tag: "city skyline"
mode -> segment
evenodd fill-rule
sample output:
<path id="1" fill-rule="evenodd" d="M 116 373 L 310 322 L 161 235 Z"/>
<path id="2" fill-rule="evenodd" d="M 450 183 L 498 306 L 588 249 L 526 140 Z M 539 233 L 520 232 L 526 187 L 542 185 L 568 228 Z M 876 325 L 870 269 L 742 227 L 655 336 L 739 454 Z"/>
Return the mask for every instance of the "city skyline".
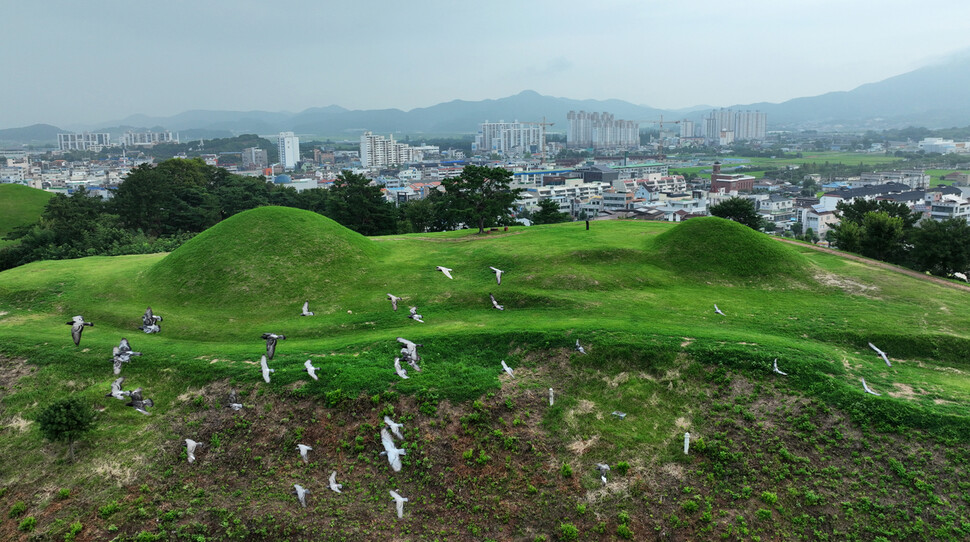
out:
<path id="1" fill-rule="evenodd" d="M 906 0 L 887 0 L 878 4 L 807 0 L 783 3 L 754 0 L 740 10 L 711 0 L 698 0 L 676 4 L 614 0 L 595 4 L 543 1 L 520 5 L 502 1 L 483 6 L 463 6 L 459 11 L 446 2 L 382 3 L 380 8 L 293 2 L 289 11 L 257 1 L 191 3 L 125 4 L 97 0 L 82 4 L 65 2 L 15 3 L 4 10 L 0 43 L 8 52 L 0 66 L 19 83 L 0 88 L 0 129 L 43 123 L 65 126 L 118 120 L 134 114 L 165 116 L 195 109 L 289 111 L 336 105 L 350 109 L 414 109 L 458 99 L 471 101 L 502 98 L 530 88 L 544 95 L 581 99 L 618 99 L 655 108 L 722 107 L 784 100 L 853 88 L 900 74 L 967 51 L 970 41 L 960 27 L 970 5 L 927 6 Z"/>

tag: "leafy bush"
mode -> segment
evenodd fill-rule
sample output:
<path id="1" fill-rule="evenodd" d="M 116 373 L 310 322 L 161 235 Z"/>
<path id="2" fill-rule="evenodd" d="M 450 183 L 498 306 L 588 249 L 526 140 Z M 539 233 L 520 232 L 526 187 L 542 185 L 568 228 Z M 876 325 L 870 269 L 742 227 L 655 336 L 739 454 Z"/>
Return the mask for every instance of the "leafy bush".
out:
<path id="1" fill-rule="evenodd" d="M 625 476 L 629 470 L 630 466 L 628 462 L 624 461 L 616 463 L 616 470 L 621 476 Z"/>
<path id="2" fill-rule="evenodd" d="M 578 528 L 574 525 L 570 523 L 561 523 L 559 527 L 559 536 L 561 540 L 570 541 L 577 540 L 579 536 L 579 532 Z"/>
<path id="3" fill-rule="evenodd" d="M 617 535 L 624 539 L 633 539 L 634 534 L 628 525 L 624 524 L 620 524 L 617 528 Z"/>
<path id="4" fill-rule="evenodd" d="M 756 514 L 757 518 L 761 520 L 766 521 L 771 519 L 771 511 L 766 509 L 757 509 Z"/>
<path id="5" fill-rule="evenodd" d="M 777 494 L 769 491 L 763 491 L 760 497 L 763 502 L 769 505 L 774 505 L 778 500 Z"/>
<path id="6" fill-rule="evenodd" d="M 686 500 L 681 503 L 682 508 L 685 512 L 690 513 L 696 512 L 699 508 L 698 502 L 694 500 Z"/>
<path id="7" fill-rule="evenodd" d="M 564 477 L 571 477 L 573 473 L 571 466 L 567 463 L 563 463 L 561 466 L 560 470 L 560 474 Z"/>
<path id="8" fill-rule="evenodd" d="M 37 522 L 36 518 L 32 516 L 28 516 L 21 521 L 18 527 L 19 531 L 28 532 L 32 531 L 35 527 Z"/>
<path id="9" fill-rule="evenodd" d="M 26 504 L 22 501 L 17 501 L 11 508 L 8 515 L 11 519 L 22 515 L 26 512 L 27 508 Z"/>

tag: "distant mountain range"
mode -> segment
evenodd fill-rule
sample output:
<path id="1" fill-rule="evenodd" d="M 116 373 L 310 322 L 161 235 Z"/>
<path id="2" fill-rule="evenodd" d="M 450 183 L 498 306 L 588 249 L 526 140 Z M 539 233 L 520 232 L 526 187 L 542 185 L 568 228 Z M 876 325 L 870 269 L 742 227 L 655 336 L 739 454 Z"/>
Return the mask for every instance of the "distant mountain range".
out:
<path id="1" fill-rule="evenodd" d="M 446 135 L 474 134 L 482 121 L 553 122 L 552 131 L 565 131 L 567 113 L 571 110 L 609 112 L 619 119 L 640 121 L 643 129 L 661 115 L 670 120 L 686 119 L 700 121 L 711 106 L 698 106 L 681 110 L 663 110 L 619 100 L 577 100 L 541 95 L 533 91 L 524 91 L 511 97 L 478 101 L 457 100 L 408 111 L 394 109 L 372 110 L 350 110 L 335 105 L 310 109 L 297 113 L 257 111 L 225 111 L 193 110 L 169 117 L 134 115 L 124 119 L 79 128 L 94 131 L 107 131 L 117 138 L 127 130 L 164 129 L 179 132 L 182 140 L 222 137 L 245 133 L 272 134 L 281 131 L 294 131 L 299 135 L 356 138 L 364 131 L 379 133 Z M 970 125 L 970 102 L 965 98 L 970 82 L 970 56 L 919 69 L 878 82 L 863 85 L 853 90 L 793 99 L 780 103 L 737 104 L 731 109 L 766 111 L 769 129 L 812 129 L 829 130 L 882 129 L 915 126 L 938 128 Z M 0 144 L 34 144 L 56 141 L 56 134 L 65 131 L 49 125 L 36 125 L 28 127 L 0 130 Z"/>

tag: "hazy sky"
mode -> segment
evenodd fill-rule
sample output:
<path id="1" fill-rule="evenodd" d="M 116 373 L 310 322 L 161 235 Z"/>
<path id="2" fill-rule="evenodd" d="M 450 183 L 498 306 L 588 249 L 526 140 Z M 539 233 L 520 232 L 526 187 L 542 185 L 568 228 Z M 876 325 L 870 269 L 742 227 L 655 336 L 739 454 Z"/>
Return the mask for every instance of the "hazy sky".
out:
<path id="1" fill-rule="evenodd" d="M 564 0 L 409 1 L 125 0 L 13 0 L 0 9 L 0 129 L 46 122 L 59 126 L 117 120 L 136 113 L 165 116 L 193 109 L 295 111 L 334 104 L 353 109 L 397 108 L 407 110 L 456 99 L 473 100 L 502 98 L 529 89 L 548 95 L 579 99 L 618 99 L 660 108 L 775 102 L 851 88 L 912 70 L 970 47 L 970 2 L 930 2 L 911 0 Z"/>

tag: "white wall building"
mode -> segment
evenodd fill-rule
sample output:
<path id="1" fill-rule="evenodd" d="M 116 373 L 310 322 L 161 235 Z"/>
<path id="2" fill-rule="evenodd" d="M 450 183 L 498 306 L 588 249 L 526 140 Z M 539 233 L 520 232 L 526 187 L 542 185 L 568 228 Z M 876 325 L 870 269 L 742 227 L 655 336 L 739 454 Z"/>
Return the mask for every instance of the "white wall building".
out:
<path id="1" fill-rule="evenodd" d="M 297 163 L 300 159 L 299 138 L 292 132 L 280 132 L 278 138 L 278 147 L 279 161 L 284 170 L 291 170 L 295 168 Z"/>
<path id="2" fill-rule="evenodd" d="M 378 168 L 406 164 L 420 161 L 422 157 L 421 153 L 408 145 L 394 141 L 392 134 L 387 140 L 382 136 L 366 132 L 360 137 L 360 158 L 362 167 L 369 168 Z"/>
<path id="3" fill-rule="evenodd" d="M 496 153 L 504 155 L 521 155 L 527 153 L 537 153 L 542 152 L 545 137 L 543 125 L 535 123 L 505 122 L 499 122 L 495 123 L 486 121 L 480 125 L 479 131 L 472 146 L 473 153 Z"/>
<path id="4" fill-rule="evenodd" d="M 568 124 L 567 131 L 567 147 L 618 148 L 638 147 L 640 143 L 639 132 L 639 123 L 615 118 L 611 113 L 588 113 L 584 111 L 570 111 L 567 115 Z"/>
<path id="5" fill-rule="evenodd" d="M 75 150 L 91 150 L 96 152 L 101 150 L 104 146 L 111 146 L 110 133 L 97 133 L 85 132 L 83 133 L 66 133 L 58 134 L 58 147 L 60 151 Z"/>

